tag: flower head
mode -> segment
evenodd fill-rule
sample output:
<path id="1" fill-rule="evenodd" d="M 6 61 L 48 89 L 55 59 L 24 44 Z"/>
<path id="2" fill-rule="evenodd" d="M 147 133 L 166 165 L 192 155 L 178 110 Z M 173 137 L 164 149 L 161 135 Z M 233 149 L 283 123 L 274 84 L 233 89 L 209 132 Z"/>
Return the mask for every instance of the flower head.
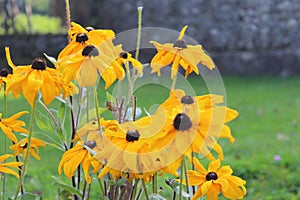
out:
<path id="1" fill-rule="evenodd" d="M 61 175 L 62 171 L 63 170 L 64 170 L 64 174 L 69 178 L 73 177 L 76 170 L 81 163 L 85 176 L 87 183 L 91 183 L 91 178 L 89 174 L 89 170 L 92 165 L 93 167 L 93 173 L 97 172 L 100 168 L 101 168 L 102 164 L 100 161 L 93 159 L 91 154 L 89 150 L 94 150 L 94 149 L 99 147 L 99 143 L 98 138 L 93 137 L 88 139 L 89 140 L 85 142 L 81 140 L 72 148 L 65 152 L 62 157 L 58 167 L 58 170 Z"/>
<path id="2" fill-rule="evenodd" d="M 192 170 L 188 170 L 188 181 L 191 186 L 198 186 L 198 188 L 192 199 L 193 200 L 206 195 L 208 200 L 217 200 L 220 192 L 228 199 L 242 199 L 246 193 L 246 189 L 245 187 L 246 181 L 236 176 L 231 175 L 233 172 L 230 166 L 221 166 L 220 160 L 211 161 L 208 167 L 208 170 L 205 169 L 195 157 L 193 161 L 195 167 L 197 171 Z M 183 181 L 184 184 L 187 181 Z"/>
<path id="3" fill-rule="evenodd" d="M 24 158 L 28 149 L 28 138 L 25 138 L 21 140 L 19 142 L 15 144 L 10 146 L 10 150 L 11 148 L 14 152 L 14 156 L 20 155 L 21 153 Z M 46 146 L 46 143 L 43 141 L 39 140 L 35 138 L 32 138 L 31 141 L 30 147 L 29 154 L 36 158 L 38 160 L 40 160 L 40 158 L 38 154 L 39 150 L 38 147 L 41 146 Z"/>
<path id="4" fill-rule="evenodd" d="M 7 88 L 6 89 L 6 94 L 11 90 L 15 98 L 19 96 L 21 92 L 32 107 L 33 106 L 35 98 L 38 92 L 41 92 L 44 101 L 46 105 L 50 104 L 54 99 L 57 95 L 58 96 L 63 93 L 71 94 L 73 90 L 73 86 L 71 86 L 63 81 L 61 76 L 57 70 L 46 66 L 46 61 L 40 58 L 36 58 L 31 65 L 21 66 L 15 66 L 12 62 L 10 56 L 9 47 L 5 47 L 6 55 L 9 66 L 13 69 L 13 74 L 8 76 L 6 79 Z"/>
<path id="5" fill-rule="evenodd" d="M 18 169 L 19 165 L 20 166 L 24 164 L 21 162 L 9 162 L 1 163 L 5 160 L 10 157 L 13 157 L 13 155 L 7 154 L 0 156 L 0 173 L 4 173 L 11 174 L 18 178 L 19 178 L 19 174 L 10 168 L 14 168 Z"/>
<path id="6" fill-rule="evenodd" d="M 57 64 L 57 68 L 62 72 L 65 82 L 69 82 L 74 79 L 78 82 L 80 86 L 94 86 L 97 80 L 99 73 L 106 83 L 106 88 L 110 86 L 117 78 L 112 68 L 108 67 L 104 61 L 105 54 L 101 54 L 99 50 L 96 46 L 92 45 L 87 45 L 79 52 L 73 54 L 60 60 L 58 60 Z"/>
<path id="7" fill-rule="evenodd" d="M 183 38 L 186 30 L 188 26 L 184 26 L 181 31 L 178 38 L 173 44 L 169 43 L 161 44 L 154 41 L 150 41 L 156 48 L 158 52 L 151 61 L 152 73 L 157 72 L 160 77 L 160 69 L 172 63 L 172 67 L 171 78 L 174 78 L 178 70 L 179 64 L 185 70 L 185 74 L 186 78 L 192 71 L 199 75 L 198 67 L 197 66 L 200 62 L 208 68 L 212 70 L 215 66 L 213 62 L 210 57 L 206 54 L 201 45 L 188 45 Z"/>
<path id="8" fill-rule="evenodd" d="M 4 80 L 9 74 L 9 72 L 7 68 L 1 68 L 0 71 L 0 91 L 2 87 L 3 82 L 4 84 L 5 82 L 5 80 Z"/>
<path id="9" fill-rule="evenodd" d="M 156 172 L 163 166 L 164 158 L 167 156 L 165 151 L 152 151 L 149 147 L 149 139 L 154 132 L 157 132 L 153 128 L 153 126 L 149 125 L 149 119 L 142 118 L 134 122 L 125 122 L 122 124 L 118 124 L 118 129 L 114 130 L 112 127 L 108 129 L 106 127 L 103 133 L 104 134 L 103 149 L 98 153 L 94 156 L 99 160 L 105 160 L 107 161 L 106 165 L 99 176 L 103 176 L 110 171 L 114 176 L 121 176 L 123 173 L 130 174 L 130 177 L 136 177 L 136 174 L 139 174 L 140 176 L 145 178 Z"/>
<path id="10" fill-rule="evenodd" d="M 230 109 L 224 106 L 216 105 L 223 102 L 223 97 L 216 95 L 206 95 L 193 97 L 185 94 L 182 90 L 172 90 L 170 93 L 170 97 L 159 107 L 155 115 L 163 115 L 168 116 L 160 134 L 155 137 L 154 141 L 156 141 L 155 146 L 157 148 L 164 148 L 168 146 L 174 146 L 177 148 L 171 148 L 174 154 L 180 155 L 184 154 L 189 157 L 193 151 L 195 153 L 200 153 L 209 159 L 214 160 L 211 150 L 213 150 L 217 152 L 220 159 L 223 159 L 223 152 L 221 147 L 217 142 L 217 138 L 229 138 L 231 142 L 235 142 L 231 134 L 229 127 L 224 124 L 236 118 L 238 114 L 235 110 Z"/>
<path id="11" fill-rule="evenodd" d="M 80 25 L 74 22 L 71 22 L 71 27 L 68 31 L 69 37 L 71 38 L 71 42 L 61 51 L 58 57 L 58 61 L 59 60 L 74 53 L 77 53 L 82 51 L 87 45 L 91 45 L 98 46 L 103 42 L 107 40 L 111 40 L 114 39 L 115 35 L 113 31 L 111 30 L 107 30 L 95 29 L 91 27 L 84 28 Z"/>
<path id="12" fill-rule="evenodd" d="M 18 120 L 17 119 L 23 115 L 29 113 L 26 111 L 22 111 L 8 118 L 1 118 L 2 117 L 2 113 L 0 113 L 0 123 L 0 127 L 5 135 L 12 141 L 15 143 L 19 142 L 18 141 L 17 138 L 12 131 L 25 133 L 27 134 L 29 132 L 25 129 L 21 127 L 26 125 L 24 121 Z"/>

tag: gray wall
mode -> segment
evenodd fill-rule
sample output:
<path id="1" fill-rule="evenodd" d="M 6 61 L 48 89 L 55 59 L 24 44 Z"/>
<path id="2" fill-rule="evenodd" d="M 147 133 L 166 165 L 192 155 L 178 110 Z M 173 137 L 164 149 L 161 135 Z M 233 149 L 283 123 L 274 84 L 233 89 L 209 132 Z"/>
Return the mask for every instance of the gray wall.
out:
<path id="1" fill-rule="evenodd" d="M 161 27 L 168 28 L 179 31 L 183 25 L 188 24 L 189 28 L 187 34 L 205 47 L 205 48 L 213 58 L 219 69 L 224 74 L 259 75 L 272 75 L 287 76 L 300 74 L 300 0 L 185 0 L 146 0 L 142 1 L 130 0 L 123 1 L 119 0 L 103 0 L 98 13 L 99 17 L 98 27 L 110 28 L 118 32 L 124 31 L 129 29 L 136 28 L 137 15 L 136 6 L 143 6 L 143 26 Z M 29 36 L 17 36 L 11 37 L 5 36 L 0 38 L 1 42 L 1 58 L 4 53 L 3 46 L 8 45 L 12 46 L 13 60 L 23 57 L 34 57 L 41 56 L 42 52 L 46 52 L 51 55 L 56 55 L 63 47 L 66 43 L 66 36 L 38 36 L 36 39 Z M 77 19 L 73 16 L 74 21 L 81 22 Z"/>

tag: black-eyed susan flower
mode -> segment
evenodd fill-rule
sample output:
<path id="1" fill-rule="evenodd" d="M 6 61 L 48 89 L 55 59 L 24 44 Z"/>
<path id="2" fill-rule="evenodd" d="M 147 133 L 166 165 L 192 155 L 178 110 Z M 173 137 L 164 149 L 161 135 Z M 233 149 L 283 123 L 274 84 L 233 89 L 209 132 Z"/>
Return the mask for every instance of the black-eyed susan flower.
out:
<path id="1" fill-rule="evenodd" d="M 91 134 L 86 142 L 82 140 L 78 141 L 76 145 L 72 148 L 65 152 L 62 157 L 58 167 L 58 172 L 61 174 L 64 170 L 64 174 L 69 178 L 73 177 L 75 172 L 79 166 L 81 164 L 87 183 L 91 183 L 91 178 L 89 174 L 89 170 L 92 165 L 93 169 L 93 173 L 99 171 L 102 166 L 102 163 L 98 160 L 92 159 L 92 156 L 90 150 L 95 150 L 95 148 L 101 148 L 99 142 L 99 138 L 95 134 Z"/>
<path id="2" fill-rule="evenodd" d="M 19 178 L 19 174 L 10 168 L 14 168 L 18 169 L 19 165 L 20 166 L 24 164 L 21 162 L 4 162 L 4 163 L 2 162 L 10 157 L 13 157 L 13 155 L 7 154 L 0 156 L 0 173 L 12 174 L 13 175 L 18 178 Z"/>
<path id="3" fill-rule="evenodd" d="M 168 146 L 175 146 L 178 148 L 172 148 L 173 153 L 179 155 L 184 154 L 189 157 L 193 151 L 195 153 L 200 153 L 209 159 L 214 161 L 214 156 L 212 155 L 211 150 L 217 151 L 219 159 L 223 159 L 223 152 L 221 147 L 217 142 L 217 138 L 229 138 L 231 142 L 235 142 L 231 134 L 229 127 L 223 124 L 235 119 L 238 114 L 235 110 L 230 109 L 224 106 L 215 105 L 224 101 L 221 96 L 214 95 L 207 95 L 194 97 L 187 95 L 186 96 L 182 90 L 172 90 L 169 97 L 159 108 L 155 115 L 160 115 L 163 113 L 168 116 L 167 120 L 160 134 L 157 134 L 154 138 L 156 148 L 164 148 Z"/>
<path id="4" fill-rule="evenodd" d="M 15 144 L 10 146 L 10 150 L 11 148 L 14 152 L 14 156 L 16 156 L 22 154 L 23 157 L 25 157 L 26 153 L 28 150 L 28 138 L 25 138 L 19 141 L 19 142 Z M 31 138 L 31 141 L 29 153 L 31 155 L 38 160 L 40 160 L 40 158 L 38 154 L 39 153 L 39 149 L 37 149 L 41 146 L 46 146 L 46 143 L 43 141 L 35 138 Z"/>
<path id="5" fill-rule="evenodd" d="M 28 134 L 28 131 L 24 128 L 21 127 L 26 125 L 24 121 L 19 120 L 17 119 L 23 115 L 29 113 L 26 111 L 22 111 L 8 118 L 2 118 L 2 113 L 0 113 L 0 127 L 5 135 L 12 141 L 15 143 L 19 142 L 18 141 L 17 138 L 12 131 L 24 133 Z"/>
<path id="6" fill-rule="evenodd" d="M 70 84 L 63 81 L 61 76 L 57 70 L 46 66 L 46 61 L 41 58 L 36 58 L 31 65 L 21 66 L 15 66 L 11 60 L 9 49 L 8 47 L 5 47 L 7 61 L 9 65 L 13 70 L 13 74 L 8 76 L 6 79 L 6 83 L 7 87 L 5 93 L 7 94 L 11 90 L 14 97 L 18 97 L 22 93 L 31 106 L 33 106 L 36 95 L 40 92 L 44 101 L 46 105 L 50 104 L 54 99 L 57 95 L 58 96 L 63 93 L 70 94 L 73 92 L 73 88 Z"/>
<path id="7" fill-rule="evenodd" d="M 116 45 L 115 52 L 117 56 L 118 54 L 116 61 L 119 65 L 120 66 L 125 65 L 129 65 L 127 64 L 131 63 L 133 67 L 137 70 L 137 74 L 139 75 L 142 74 L 143 70 L 143 65 L 137 59 L 133 58 L 131 54 L 130 53 L 123 50 L 122 49 L 122 45 L 118 45 L 117 47 Z"/>
<path id="8" fill-rule="evenodd" d="M 194 200 L 206 195 L 208 200 L 217 200 L 220 193 L 222 193 L 226 198 L 231 199 L 241 199 L 245 196 L 246 192 L 246 188 L 245 187 L 246 181 L 236 176 L 232 175 L 233 172 L 230 166 L 221 166 L 220 160 L 211 161 L 208 167 L 208 170 L 205 169 L 195 157 L 193 161 L 195 167 L 197 171 L 192 170 L 188 170 L 188 181 L 189 185 L 194 186 L 198 186 L 198 188 L 192 199 Z M 183 181 L 184 184 L 187 181 Z"/>
<path id="9" fill-rule="evenodd" d="M 58 57 L 58 61 L 59 60 L 74 53 L 81 52 L 87 45 L 91 45 L 98 46 L 103 42 L 105 41 L 114 39 L 115 35 L 115 33 L 111 30 L 107 30 L 95 29 L 91 27 L 84 28 L 80 25 L 74 22 L 71 22 L 71 27 L 68 31 L 69 37 L 71 38 L 71 42 L 61 51 Z"/>
<path id="10" fill-rule="evenodd" d="M 2 86 L 5 82 L 5 80 L 4 79 L 8 76 L 9 72 L 7 68 L 3 68 L 1 69 L 0 70 L 0 91 L 2 87 Z"/>
<path id="11" fill-rule="evenodd" d="M 106 84 L 106 89 L 117 79 L 116 75 L 115 70 L 107 65 L 102 58 L 106 56 L 104 54 L 100 54 L 99 50 L 96 46 L 92 45 L 88 45 L 84 47 L 82 51 L 71 55 L 57 62 L 57 68 L 62 72 L 65 82 L 69 82 L 74 79 L 78 82 L 80 86 L 94 86 L 97 80 L 99 73 L 104 80 Z"/>
<path id="12" fill-rule="evenodd" d="M 197 66 L 200 62 L 208 68 L 212 70 L 215 66 L 211 58 L 206 54 L 201 45 L 188 45 L 183 38 L 186 30 L 188 26 L 184 26 L 181 31 L 178 38 L 173 44 L 171 43 L 160 44 L 160 43 L 154 41 L 150 41 L 156 48 L 158 52 L 151 61 L 152 73 L 157 72 L 160 77 L 160 69 L 172 63 L 172 67 L 171 78 L 173 79 L 176 75 L 179 65 L 185 70 L 185 74 L 186 78 L 192 71 L 199 75 L 199 71 Z"/>
<path id="13" fill-rule="evenodd" d="M 105 138 L 103 149 L 98 153 L 94 156 L 99 160 L 106 161 L 106 164 L 99 176 L 101 177 L 109 172 L 115 177 L 121 176 L 123 174 L 127 175 L 129 174 L 131 178 L 142 177 L 146 179 L 164 166 L 163 163 L 166 157 L 166 151 L 152 151 L 149 147 L 149 139 L 153 134 L 155 127 L 153 128 L 148 124 L 149 120 L 145 120 L 142 118 L 134 122 L 127 122 L 118 125 L 118 130 L 109 130 L 105 128 L 103 134 Z"/>

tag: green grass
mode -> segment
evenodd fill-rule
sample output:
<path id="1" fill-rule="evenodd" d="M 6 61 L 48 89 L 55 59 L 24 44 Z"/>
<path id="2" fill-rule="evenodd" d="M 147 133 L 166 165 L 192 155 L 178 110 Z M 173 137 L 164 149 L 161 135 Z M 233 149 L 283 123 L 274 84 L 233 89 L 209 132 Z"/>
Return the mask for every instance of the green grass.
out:
<path id="1" fill-rule="evenodd" d="M 227 139 L 220 139 L 219 142 L 223 147 L 225 157 L 224 164 L 230 164 L 234 171 L 234 174 L 241 177 L 247 181 L 247 194 L 245 199 L 270 200 L 300 199 L 300 178 L 298 175 L 300 171 L 300 162 L 298 154 L 300 150 L 299 140 L 300 126 L 299 122 L 300 116 L 300 97 L 299 93 L 300 77 L 288 78 L 256 77 L 224 77 L 224 81 L 226 92 L 227 106 L 235 109 L 239 111 L 239 117 L 229 124 L 236 141 L 233 145 Z M 31 160 L 29 168 L 30 170 L 26 179 L 26 189 L 29 191 L 43 194 L 43 199 L 53 199 L 57 190 L 51 183 L 53 182 L 52 175 L 57 176 L 57 166 L 63 153 L 49 146 L 46 148 L 40 148 L 41 161 Z M 137 90 L 136 93 L 138 97 L 138 106 L 148 108 L 153 105 L 163 102 L 168 96 L 168 92 L 165 88 L 155 85 L 147 85 Z M 29 109 L 28 104 L 21 98 L 15 100 L 9 97 L 9 115 L 24 109 Z M 204 86 L 201 78 L 192 77 L 190 80 L 197 94 L 204 94 L 207 90 Z M 8 175 L 8 188 L 7 192 L 12 196 L 17 178 Z M 172 195 L 172 190 L 162 182 L 158 185 L 165 188 L 162 194 Z M 281 161 L 275 163 L 274 158 L 275 155 L 281 155 Z M 94 191 L 99 191 L 97 184 L 93 184 Z M 28 120 L 30 116 L 26 116 L 21 119 Z M 93 193 L 93 197 L 97 199 L 97 193 Z M 2 106 L 3 100 L 1 96 L 0 101 Z M 102 94 L 101 101 L 105 100 Z"/>

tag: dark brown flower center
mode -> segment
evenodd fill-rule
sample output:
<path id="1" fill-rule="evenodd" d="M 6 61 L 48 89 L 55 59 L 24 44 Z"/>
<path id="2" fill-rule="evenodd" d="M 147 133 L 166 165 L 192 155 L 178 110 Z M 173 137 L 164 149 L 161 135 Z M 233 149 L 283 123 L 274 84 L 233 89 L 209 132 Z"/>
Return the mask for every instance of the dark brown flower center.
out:
<path id="1" fill-rule="evenodd" d="M 95 141 L 93 140 L 91 140 L 86 142 L 83 144 L 91 149 L 95 148 L 97 145 Z"/>
<path id="2" fill-rule="evenodd" d="M 121 52 L 120 55 L 120 57 L 126 59 L 128 58 L 128 53 L 124 51 L 125 52 Z"/>
<path id="3" fill-rule="evenodd" d="M 193 96 L 192 98 L 190 95 L 187 95 L 181 98 L 181 103 L 186 104 L 193 104 L 194 102 Z"/>
<path id="4" fill-rule="evenodd" d="M 0 71 L 0 76 L 3 77 L 7 77 L 9 73 L 8 69 L 6 68 L 2 68 Z"/>
<path id="5" fill-rule="evenodd" d="M 40 58 L 36 58 L 33 62 L 31 66 L 32 69 L 41 70 L 45 70 L 46 68 L 46 61 L 44 59 Z"/>
<path id="6" fill-rule="evenodd" d="M 180 131 L 189 130 L 192 126 L 192 122 L 188 116 L 184 113 L 179 113 L 179 115 L 178 113 L 174 119 L 173 124 L 173 125 L 175 129 Z"/>
<path id="7" fill-rule="evenodd" d="M 182 48 L 187 48 L 187 44 L 185 40 L 183 39 L 179 39 L 181 40 L 176 40 L 173 45 L 173 48 L 178 47 L 176 48 L 184 49 Z"/>
<path id="8" fill-rule="evenodd" d="M 82 55 L 85 56 L 90 56 L 88 57 L 97 56 L 99 55 L 99 51 L 98 50 L 95 46 L 91 45 L 87 45 L 82 51 Z"/>
<path id="9" fill-rule="evenodd" d="M 24 149 L 27 148 L 27 143 L 26 143 L 22 146 L 20 146 Z"/>
<path id="10" fill-rule="evenodd" d="M 84 33 L 79 33 L 81 34 L 77 34 L 76 37 L 76 42 L 82 43 L 88 40 L 88 36 Z"/>
<path id="11" fill-rule="evenodd" d="M 126 140 L 129 142 L 137 141 L 139 139 L 140 135 L 138 130 L 129 130 L 131 131 L 127 131 L 126 136 Z"/>
<path id="12" fill-rule="evenodd" d="M 218 178 L 217 174 L 214 172 L 209 172 L 206 176 L 206 180 L 208 181 L 213 180 L 217 180 Z"/>
<path id="13" fill-rule="evenodd" d="M 92 27 L 85 27 L 85 29 L 89 32 L 95 29 Z"/>

